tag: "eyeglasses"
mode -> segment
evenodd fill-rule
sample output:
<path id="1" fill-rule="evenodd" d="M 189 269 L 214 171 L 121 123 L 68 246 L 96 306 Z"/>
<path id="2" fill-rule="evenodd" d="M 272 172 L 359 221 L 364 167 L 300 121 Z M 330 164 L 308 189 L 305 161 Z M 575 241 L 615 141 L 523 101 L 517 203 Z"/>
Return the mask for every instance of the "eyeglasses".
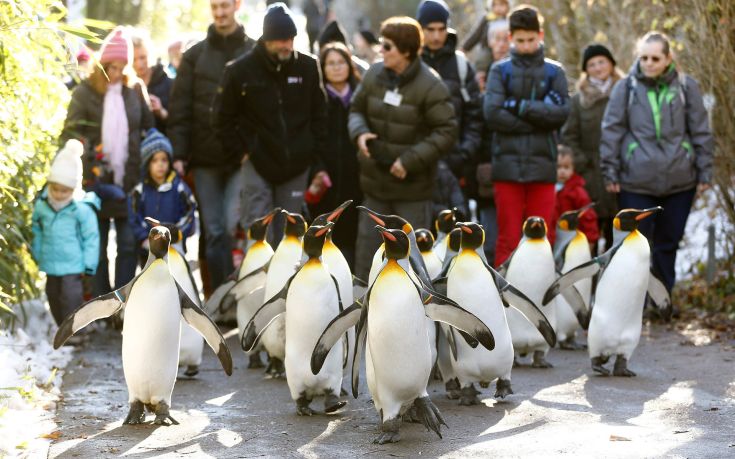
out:
<path id="1" fill-rule="evenodd" d="M 649 60 L 654 63 L 659 63 L 657 62 L 661 61 L 661 57 L 657 56 L 649 56 L 643 55 L 639 57 L 642 62 L 645 62 Z"/>
<path id="2" fill-rule="evenodd" d="M 325 63 L 325 67 L 339 68 L 340 67 L 346 66 L 348 65 L 347 62 L 343 61 L 331 61 L 333 62 L 329 62 Z"/>
<path id="3" fill-rule="evenodd" d="M 393 49 L 393 45 L 389 43 L 385 42 L 383 42 L 382 45 L 382 49 L 387 52 L 389 52 Z"/>

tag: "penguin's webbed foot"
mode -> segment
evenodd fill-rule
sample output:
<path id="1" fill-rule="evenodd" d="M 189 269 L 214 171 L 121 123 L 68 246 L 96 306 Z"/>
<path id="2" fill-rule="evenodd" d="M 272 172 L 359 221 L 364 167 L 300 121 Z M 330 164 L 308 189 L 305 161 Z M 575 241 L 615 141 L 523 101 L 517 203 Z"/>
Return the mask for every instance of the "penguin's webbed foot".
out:
<path id="1" fill-rule="evenodd" d="M 486 389 L 490 386 L 490 382 L 488 381 L 480 381 L 479 384 L 481 388 Z"/>
<path id="2" fill-rule="evenodd" d="M 274 379 L 281 379 L 285 378 L 285 367 L 284 362 L 280 359 L 274 357 L 270 357 L 268 366 L 266 369 L 266 373 L 267 377 Z"/>
<path id="3" fill-rule="evenodd" d="M 334 394 L 332 390 L 328 390 L 325 394 L 324 404 L 324 408 L 325 414 L 330 414 L 335 412 L 339 410 L 344 407 L 347 403 L 346 401 L 342 401 Z"/>
<path id="4" fill-rule="evenodd" d="M 429 430 L 434 431 L 442 439 L 441 430 L 441 425 L 448 427 L 439 410 L 433 403 L 428 396 L 415 399 L 413 406 L 420 422 Z"/>
<path id="5" fill-rule="evenodd" d="M 563 350 L 582 350 L 587 349 L 587 345 L 582 343 L 578 343 L 573 335 L 563 341 L 559 341 L 559 348 Z"/>
<path id="6" fill-rule="evenodd" d="M 447 392 L 447 397 L 452 400 L 459 399 L 461 395 L 459 382 L 457 378 L 453 378 L 445 383 L 445 388 Z"/>
<path id="7" fill-rule="evenodd" d="M 168 405 L 164 402 L 160 402 L 156 407 L 155 412 L 156 416 L 153 422 L 154 425 L 159 425 L 166 426 L 177 425 L 180 423 L 174 419 L 170 414 Z"/>
<path id="8" fill-rule="evenodd" d="M 311 398 L 307 398 L 305 393 L 301 392 L 300 397 L 296 400 L 297 410 L 297 414 L 300 416 L 311 416 L 317 413 L 309 406 L 312 400 Z"/>
<path id="9" fill-rule="evenodd" d="M 610 374 L 609 370 L 603 366 L 607 361 L 609 359 L 599 356 L 601 357 L 595 357 L 591 359 L 591 364 L 593 371 L 599 373 L 603 376 L 609 376 Z"/>
<path id="10" fill-rule="evenodd" d="M 399 429 L 401 420 L 397 417 L 386 421 L 382 421 L 380 425 L 381 434 L 373 440 L 373 443 L 379 444 L 392 443 L 397 443 L 400 439 Z"/>
<path id="11" fill-rule="evenodd" d="M 144 405 L 141 401 L 135 401 L 130 403 L 130 407 L 129 412 L 126 418 L 123 422 L 123 424 L 131 425 L 135 425 L 143 423 L 145 418 Z"/>
<path id="12" fill-rule="evenodd" d="M 265 366 L 261 358 L 260 354 L 261 353 L 256 351 L 249 355 L 249 358 L 248 369 L 257 369 L 264 368 Z"/>
<path id="13" fill-rule="evenodd" d="M 461 389 L 461 397 L 459 403 L 460 406 L 469 406 L 476 405 L 480 404 L 480 399 L 476 396 L 480 393 L 476 390 L 473 384 L 469 386 Z"/>
<path id="14" fill-rule="evenodd" d="M 543 351 L 535 351 L 533 357 L 533 361 L 531 366 L 534 368 L 543 368 L 541 369 L 553 368 L 553 365 L 545 359 L 545 355 Z"/>
<path id="15" fill-rule="evenodd" d="M 495 399 L 501 398 L 499 399 L 504 399 L 505 397 L 514 393 L 511 386 L 511 381 L 506 379 L 498 378 L 496 385 L 496 391 L 494 395 Z"/>
<path id="16" fill-rule="evenodd" d="M 199 372 L 199 366 L 197 365 L 188 365 L 186 371 L 185 369 L 184 375 L 188 377 L 192 377 L 196 376 Z"/>
<path id="17" fill-rule="evenodd" d="M 635 377 L 636 373 L 631 370 L 627 368 L 627 359 L 621 354 L 617 356 L 614 366 L 613 373 L 614 376 L 627 377 Z"/>

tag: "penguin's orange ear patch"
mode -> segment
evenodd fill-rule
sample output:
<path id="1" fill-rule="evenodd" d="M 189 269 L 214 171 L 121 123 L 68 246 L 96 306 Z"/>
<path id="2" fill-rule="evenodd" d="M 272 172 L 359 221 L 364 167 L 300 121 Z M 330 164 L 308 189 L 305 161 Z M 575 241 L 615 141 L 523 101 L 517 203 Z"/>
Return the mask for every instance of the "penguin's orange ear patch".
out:
<path id="1" fill-rule="evenodd" d="M 444 220 L 449 221 L 453 216 L 453 214 L 451 213 L 447 213 L 444 217 L 443 216 Z"/>
<path id="2" fill-rule="evenodd" d="M 397 240 L 397 239 L 394 235 L 387 231 L 383 231 L 382 234 L 384 237 L 393 242 L 396 242 Z"/>
<path id="3" fill-rule="evenodd" d="M 325 227 L 322 229 L 317 231 L 315 235 L 316 237 L 320 237 L 324 235 L 325 233 L 329 231 L 329 227 Z"/>
<path id="4" fill-rule="evenodd" d="M 296 219 L 290 215 L 287 214 L 287 219 L 291 224 L 295 224 L 296 223 Z"/>
<path id="5" fill-rule="evenodd" d="M 472 234 L 472 229 L 466 226 L 462 226 L 460 227 L 463 232 L 470 234 Z"/>

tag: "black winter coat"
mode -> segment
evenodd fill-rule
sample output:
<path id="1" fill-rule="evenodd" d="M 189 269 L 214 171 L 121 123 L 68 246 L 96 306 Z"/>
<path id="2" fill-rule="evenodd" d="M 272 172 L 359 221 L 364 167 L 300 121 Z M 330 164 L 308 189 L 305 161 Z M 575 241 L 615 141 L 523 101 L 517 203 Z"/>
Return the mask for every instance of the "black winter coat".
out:
<path id="1" fill-rule="evenodd" d="M 167 110 L 169 109 L 171 92 L 173 87 L 174 79 L 170 77 L 165 68 L 161 63 L 158 63 L 151 68 L 151 77 L 147 87 L 148 89 L 148 93 L 154 95 L 159 98 L 163 107 Z M 164 134 L 166 134 L 167 120 L 162 120 L 157 117 L 155 119 L 155 127 Z"/>
<path id="2" fill-rule="evenodd" d="M 560 63 L 544 58 L 544 52 L 542 47 L 537 52 L 529 55 L 521 55 L 512 48 L 510 57 L 494 63 L 491 68 L 484 100 L 484 114 L 489 127 L 493 131 L 492 150 L 492 177 L 494 181 L 505 181 L 525 183 L 533 182 L 556 183 L 557 148 L 555 131 L 561 128 L 569 115 L 569 103 L 566 76 Z M 545 104 L 543 100 L 549 90 L 546 86 L 546 72 L 544 61 L 557 67 L 554 78 L 549 84 L 551 89 L 563 97 L 563 105 Z M 527 101 L 527 107 L 521 117 L 502 106 L 508 98 Z M 512 70 L 507 89 L 503 80 L 501 68 L 508 58 L 512 62 Z"/>
<path id="3" fill-rule="evenodd" d="M 468 172 L 468 166 L 479 148 L 482 139 L 483 119 L 480 90 L 475 78 L 475 68 L 466 60 L 468 67 L 465 79 L 465 87 L 469 96 L 469 101 L 465 101 L 462 95 L 456 51 L 457 38 L 455 32 L 449 32 L 445 46 L 433 53 L 426 47 L 422 48 L 421 58 L 427 65 L 437 71 L 450 92 L 451 101 L 459 123 L 459 136 L 454 148 L 442 159 L 446 162 L 456 177 L 460 178 L 465 176 Z"/>
<path id="4" fill-rule="evenodd" d="M 282 183 L 304 172 L 326 152 L 326 98 L 322 85 L 318 63 L 313 56 L 294 51 L 290 60 L 284 63 L 277 63 L 268 55 L 263 42 L 259 41 L 253 50 L 227 66 L 215 105 L 217 133 L 227 155 L 233 158 L 247 152 L 254 167 L 260 175 L 273 184 Z"/>
<path id="5" fill-rule="evenodd" d="M 222 147 L 212 125 L 211 109 L 226 63 L 251 50 L 256 42 L 247 36 L 242 26 L 226 37 L 216 33 L 214 26 L 210 25 L 206 39 L 196 44 L 184 53 L 172 90 L 167 131 L 173 146 L 175 159 L 187 161 L 190 167 L 238 167 L 244 152 L 225 152 Z"/>

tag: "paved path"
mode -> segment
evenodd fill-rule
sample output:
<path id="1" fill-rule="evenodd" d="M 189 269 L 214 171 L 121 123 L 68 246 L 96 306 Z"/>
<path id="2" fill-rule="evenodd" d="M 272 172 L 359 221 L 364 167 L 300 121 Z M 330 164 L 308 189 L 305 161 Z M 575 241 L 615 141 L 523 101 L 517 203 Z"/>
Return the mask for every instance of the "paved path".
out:
<path id="1" fill-rule="evenodd" d="M 123 378 L 118 337 L 104 342 L 99 333 L 75 356 L 64 379 L 64 402 L 57 413 L 62 437 L 50 448 L 50 457 L 199 457 L 246 457 L 271 456 L 322 457 L 436 457 L 548 457 L 566 455 L 581 457 L 735 457 L 735 348 L 731 345 L 692 346 L 688 336 L 659 327 L 645 328 L 640 345 L 629 366 L 640 376 L 630 379 L 592 376 L 585 351 L 552 351 L 548 359 L 556 368 L 544 371 L 524 367 L 513 370 L 514 395 L 499 403 L 492 398 L 492 389 L 482 390 L 483 406 L 461 407 L 446 398 L 440 383 L 432 383 L 429 392 L 449 425 L 442 440 L 419 425 L 403 425 L 401 443 L 381 446 L 372 444 L 377 418 L 364 382 L 358 401 L 350 398 L 347 408 L 333 416 L 298 417 L 284 381 L 265 380 L 260 370 L 247 370 L 245 359 L 232 337 L 229 342 L 236 360 L 233 377 L 226 378 L 212 352 L 206 349 L 203 370 L 196 380 L 178 380 L 173 395 L 173 416 L 182 424 L 170 427 L 120 426 L 127 412 L 127 393 Z M 321 407 L 318 398 L 313 405 Z"/>

